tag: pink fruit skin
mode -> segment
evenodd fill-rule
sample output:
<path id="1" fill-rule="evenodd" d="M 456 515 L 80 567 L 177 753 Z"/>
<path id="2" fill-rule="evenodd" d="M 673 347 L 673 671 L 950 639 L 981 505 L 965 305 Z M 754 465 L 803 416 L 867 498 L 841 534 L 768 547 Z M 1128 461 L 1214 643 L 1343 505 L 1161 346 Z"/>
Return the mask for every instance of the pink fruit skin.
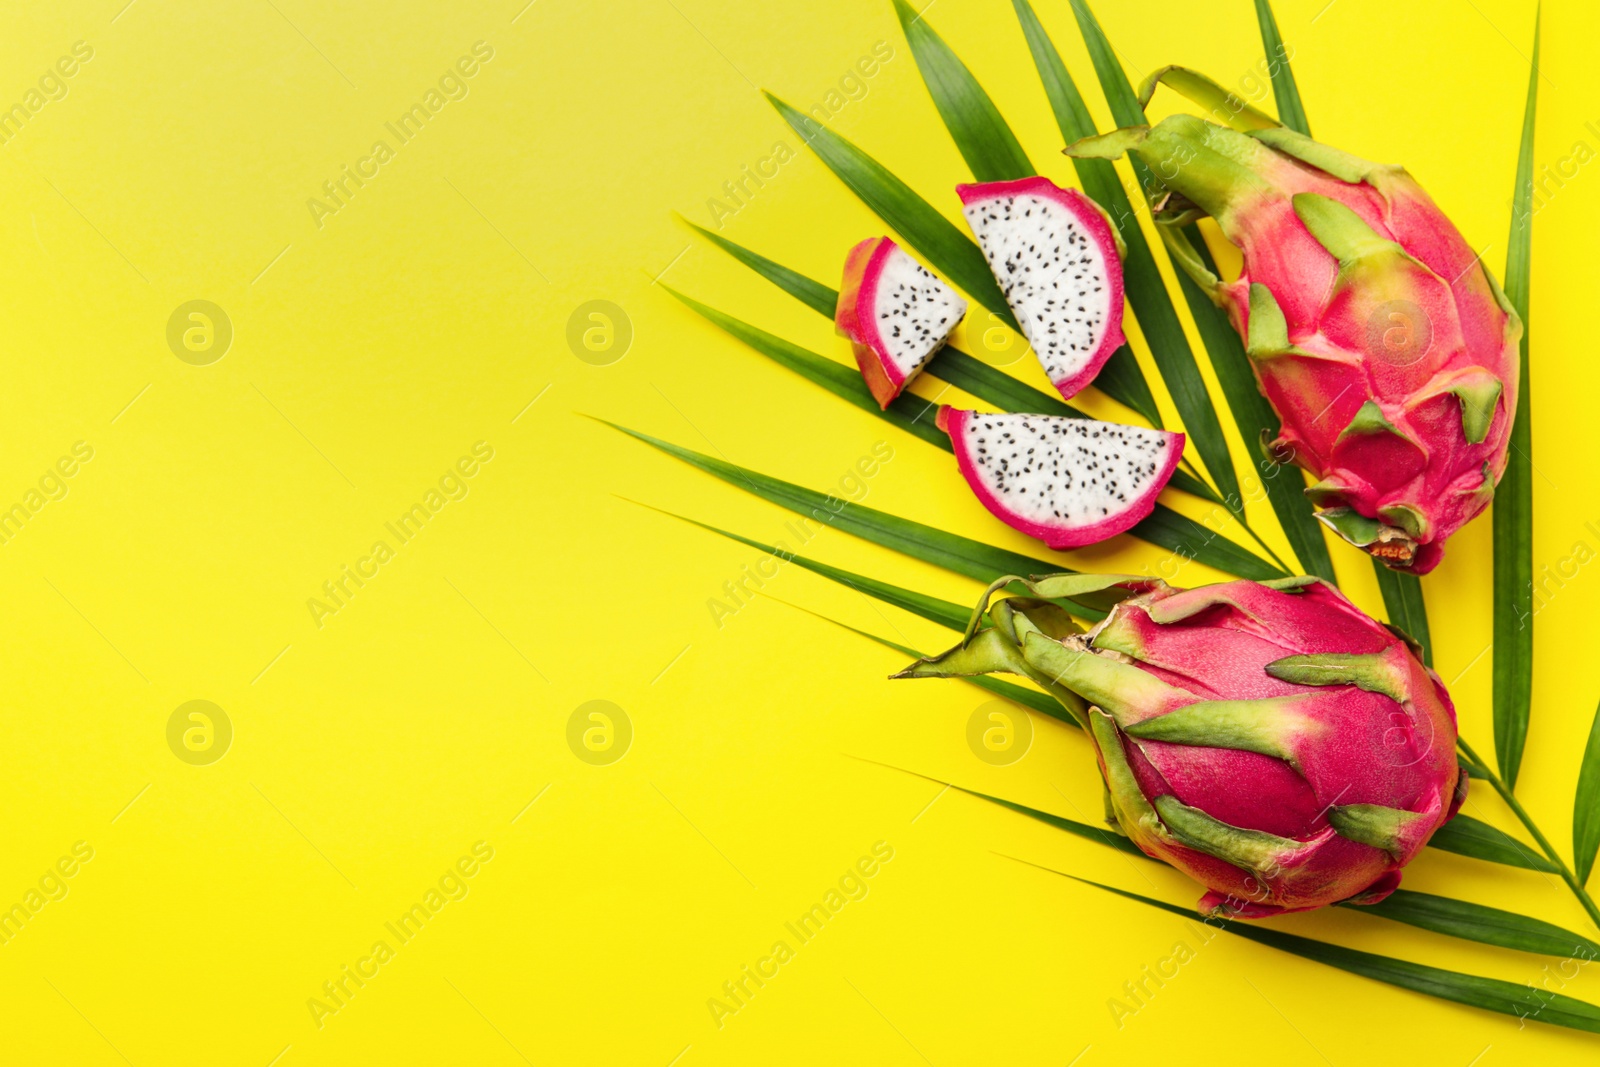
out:
<path id="1" fill-rule="evenodd" d="M 1305 842 L 1279 868 L 1258 875 L 1150 833 L 1135 820 L 1123 819 L 1123 828 L 1143 851 L 1185 871 L 1208 887 L 1200 910 L 1252 918 L 1351 900 L 1374 904 L 1399 886 L 1401 870 L 1464 800 L 1465 779 L 1455 755 L 1456 717 L 1444 685 L 1395 635 L 1362 613 L 1331 586 L 1320 581 L 1291 593 L 1243 580 L 1186 591 L 1164 588 L 1117 605 L 1112 614 L 1123 635 L 1115 644 L 1137 648 L 1133 665 L 1202 701 L 1289 697 L 1304 700 L 1309 717 L 1327 729 L 1298 748 L 1298 771 L 1283 759 L 1235 748 L 1199 746 L 1117 736 L 1146 799 L 1169 795 L 1230 825 Z M 1405 703 L 1349 685 L 1300 685 L 1268 675 L 1265 665 L 1288 655 L 1386 653 L 1395 658 L 1412 699 Z M 1337 835 L 1326 816 L 1330 806 L 1361 804 L 1398 808 L 1426 815 L 1407 829 L 1399 855 Z"/>
<path id="2" fill-rule="evenodd" d="M 1081 371 L 1053 383 L 1063 397 L 1070 399 L 1090 384 L 1113 353 L 1125 343 L 1122 325 L 1124 298 L 1124 284 L 1118 247 L 1106 218 L 1089 198 L 1076 189 L 1062 189 L 1046 178 L 1032 177 L 1020 179 L 987 183 L 958 185 L 956 190 L 964 206 L 989 199 L 1031 195 L 1055 201 L 1065 206 L 1090 233 L 1103 252 L 1107 267 L 1107 284 L 1110 290 L 1109 312 L 1105 330 L 1098 347 Z"/>
<path id="3" fill-rule="evenodd" d="M 1283 423 L 1275 449 L 1325 484 L 1313 488 L 1313 501 L 1323 508 L 1345 507 L 1389 529 L 1384 539 L 1362 546 L 1395 569 L 1421 574 L 1438 565 L 1446 538 L 1486 508 L 1504 471 L 1518 394 L 1520 325 L 1462 235 L 1411 176 L 1401 168 L 1372 164 L 1305 139 L 1289 142 L 1352 182 L 1251 137 L 1183 114 L 1162 120 L 1134 150 L 1149 161 L 1182 158 L 1167 184 L 1212 217 L 1243 254 L 1243 274 L 1216 292 L 1240 334 L 1249 340 L 1252 284 L 1264 286 L 1283 313 L 1291 351 L 1251 357 L 1260 388 Z M 1390 256 L 1379 266 L 1342 266 L 1304 222 L 1295 200 L 1299 193 L 1329 199 L 1351 210 L 1380 239 L 1396 243 L 1402 256 Z M 1451 388 L 1498 382 L 1501 394 L 1482 410 L 1490 421 L 1482 441 L 1470 441 L 1464 429 L 1464 403 Z M 1340 435 L 1369 402 L 1395 432 Z"/>
<path id="4" fill-rule="evenodd" d="M 882 409 L 886 409 L 905 387 L 906 379 L 895 364 L 883 354 L 886 348 L 871 310 L 875 302 L 877 285 L 885 262 L 897 246 L 889 237 L 866 239 L 852 248 L 847 257 L 835 319 L 836 330 L 851 341 L 853 354 L 871 393 Z"/>
<path id="5" fill-rule="evenodd" d="M 1252 280 L 1268 286 L 1284 310 L 1292 343 L 1327 360 L 1287 356 L 1256 364 L 1260 386 L 1283 420 L 1282 443 L 1314 477 L 1350 487 L 1340 498 L 1368 518 L 1380 518 L 1384 509 L 1400 504 L 1418 510 L 1429 523 L 1410 570 L 1424 574 L 1439 563 L 1445 539 L 1484 509 L 1504 471 L 1519 379 L 1517 341 L 1469 245 L 1416 182 L 1403 173 L 1386 175 L 1379 189 L 1339 182 L 1295 165 L 1288 176 L 1292 184 L 1344 202 L 1381 235 L 1394 240 L 1428 269 L 1370 294 L 1356 290 L 1326 299 L 1340 265 L 1306 230 L 1285 198 L 1261 212 L 1241 235 L 1246 265 L 1233 304 L 1241 332 L 1248 333 L 1248 287 Z M 1479 367 L 1505 384 L 1485 440 L 1474 444 L 1464 437 L 1457 397 L 1445 391 L 1454 377 Z M 1423 446 L 1418 450 L 1388 436 L 1364 449 L 1353 443 L 1341 448 L 1337 437 L 1363 403 L 1373 401 L 1387 420 Z M 1430 333 L 1432 345 L 1413 362 L 1371 356 L 1390 337 L 1402 354 L 1418 330 Z M 1489 491 L 1485 491 L 1484 465 L 1493 475 Z"/>
<path id="6" fill-rule="evenodd" d="M 1013 513 L 988 490 L 975 466 L 965 440 L 965 426 L 974 412 L 943 405 L 936 418 L 936 424 L 951 437 L 960 471 L 978 499 L 989 511 L 1006 524 L 1045 543 L 1050 549 L 1061 550 L 1081 547 L 1100 542 L 1125 531 L 1149 516 L 1153 510 L 1161 489 L 1167 483 L 1181 458 L 1185 437 L 1182 433 L 1168 434 L 1172 441 L 1165 464 L 1155 477 L 1147 494 L 1127 510 L 1093 525 L 1069 528 L 1049 527 L 1028 520 Z"/>

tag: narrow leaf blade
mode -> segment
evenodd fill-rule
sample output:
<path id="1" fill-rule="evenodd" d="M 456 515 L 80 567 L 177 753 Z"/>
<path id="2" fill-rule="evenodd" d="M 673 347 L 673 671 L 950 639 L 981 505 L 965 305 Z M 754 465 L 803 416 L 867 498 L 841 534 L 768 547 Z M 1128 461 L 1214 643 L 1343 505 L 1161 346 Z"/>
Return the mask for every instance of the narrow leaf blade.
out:
<path id="1" fill-rule="evenodd" d="M 1580 885 L 1585 884 L 1592 870 L 1600 844 L 1600 708 L 1597 709 L 1583 757 L 1574 802 L 1573 831 L 1575 874 Z"/>
<path id="2" fill-rule="evenodd" d="M 977 182 L 990 182 L 1030 177 L 1036 173 L 1023 148 L 987 93 L 930 24 L 903 0 L 894 0 L 894 6 L 912 53 L 937 110 Z"/>
<path id="3" fill-rule="evenodd" d="M 969 795 L 989 802 L 1088 840 L 1143 858 L 1147 858 L 1134 844 L 1125 837 L 1112 831 L 1059 816 L 997 797 L 958 786 L 951 787 Z"/>
<path id="4" fill-rule="evenodd" d="M 979 247 L 910 187 L 852 143 L 820 126 L 811 118 L 768 93 L 769 100 L 831 170 L 874 212 L 927 260 L 933 268 L 1014 329 L 1020 329 Z M 1132 356 L 1121 349 L 1106 366 L 1118 365 L 1108 375 L 1103 368 L 1095 386 L 1160 427 L 1160 413 L 1135 362 L 1131 372 L 1126 365 Z"/>
<path id="5" fill-rule="evenodd" d="M 1600 945 L 1586 937 L 1552 924 L 1504 910 L 1437 895 L 1400 889 L 1378 904 L 1351 907 L 1360 912 L 1452 936 L 1497 946 L 1564 958 L 1574 957 L 1586 959 L 1600 958 Z"/>
<path id="6" fill-rule="evenodd" d="M 779 113 L 838 178 L 927 261 L 929 265 L 1015 329 L 1017 324 L 977 244 L 906 184 L 861 149 L 773 95 L 766 94 Z"/>
<path id="7" fill-rule="evenodd" d="M 838 300 L 838 291 L 748 249 L 708 229 L 684 220 L 690 227 L 734 258 L 817 312 L 832 320 L 834 316 Z"/>
<path id="8" fill-rule="evenodd" d="M 1349 948 L 1238 921 L 1223 926 L 1213 919 L 1206 924 L 1265 946 L 1404 989 L 1482 1009 L 1587 1032 L 1600 1033 L 1600 1008 L 1560 993 L 1536 992 L 1526 985 L 1457 972 Z M 1106 891 L 1193 920 L 1194 911 L 1130 892 L 1082 879 L 1074 879 Z"/>
<path id="9" fill-rule="evenodd" d="M 1493 711 L 1496 756 L 1503 780 L 1513 789 L 1520 767 L 1531 710 L 1533 651 L 1531 416 L 1529 362 L 1530 327 L 1529 312 L 1534 140 L 1540 53 L 1539 19 L 1536 15 L 1535 36 L 1517 167 L 1504 289 L 1525 326 L 1520 345 L 1520 385 L 1506 468 L 1491 505 L 1494 540 Z"/>
<path id="10" fill-rule="evenodd" d="M 1185 559 L 1193 560 L 1235 576 L 1255 580 L 1269 580 L 1285 577 L 1286 572 L 1233 542 L 1216 534 L 1205 526 L 1159 503 L 1150 516 L 1130 529 L 1131 534 L 1164 548 Z"/>
<path id="11" fill-rule="evenodd" d="M 1426 665 L 1432 666 L 1431 635 L 1420 581 L 1416 576 L 1393 571 L 1374 558 L 1372 563 L 1383 598 L 1390 623 L 1399 628 L 1418 642 L 1423 650 L 1423 660 Z"/>
<path id="12" fill-rule="evenodd" d="M 995 547 L 796 485 L 604 420 L 598 421 L 719 479 L 824 526 L 830 526 L 892 550 L 986 584 L 1005 574 L 1027 575 L 1067 571 L 1060 564 Z"/>
<path id="13" fill-rule="evenodd" d="M 802 568 L 859 592 L 958 632 L 964 631 L 973 613 L 973 606 L 963 606 L 804 557 L 793 551 L 777 547 L 692 519 L 664 512 L 683 521 L 767 554 L 784 562 L 794 563 Z"/>
<path id="14" fill-rule="evenodd" d="M 1533 849 L 1494 827 L 1464 814 L 1458 814 L 1436 831 L 1429 842 L 1429 846 L 1469 857 L 1546 873 L 1559 873 L 1557 868 Z"/>
<path id="15" fill-rule="evenodd" d="M 848 401 L 862 410 L 879 417 L 908 433 L 947 451 L 952 451 L 948 436 L 936 426 L 930 412 L 934 405 L 908 392 L 896 398 L 887 410 L 880 408 L 858 371 L 796 345 L 681 294 L 662 283 L 662 287 L 678 300 L 711 322 L 759 352 Z"/>
<path id="16" fill-rule="evenodd" d="M 1085 413 L 1063 402 L 1057 395 L 1047 394 L 1013 377 L 950 345 L 945 345 L 929 363 L 926 371 L 953 386 L 1009 412 L 1088 418 Z"/>
<path id="17" fill-rule="evenodd" d="M 1274 92 L 1279 121 L 1284 125 L 1304 135 L 1310 136 L 1309 125 L 1290 64 L 1290 55 L 1282 40 L 1269 0 L 1255 0 L 1255 7 Z"/>
<path id="18" fill-rule="evenodd" d="M 1125 284 L 1133 306 L 1154 358 L 1183 424 L 1215 486 L 1236 513 L 1242 512 L 1242 494 L 1218 416 L 1147 243 L 1141 239 L 1137 246 L 1128 239 L 1128 231 L 1139 229 L 1118 183 L 1123 205 L 1107 208 L 1113 219 L 1127 218 L 1130 225 L 1122 226 L 1129 253 L 1124 267 Z M 1081 0 L 1071 1 L 1102 87 L 1117 122 L 1124 127 L 1146 122 L 1133 88 L 1092 13 Z M 1142 164 L 1134 160 L 1134 171 L 1145 181 Z"/>

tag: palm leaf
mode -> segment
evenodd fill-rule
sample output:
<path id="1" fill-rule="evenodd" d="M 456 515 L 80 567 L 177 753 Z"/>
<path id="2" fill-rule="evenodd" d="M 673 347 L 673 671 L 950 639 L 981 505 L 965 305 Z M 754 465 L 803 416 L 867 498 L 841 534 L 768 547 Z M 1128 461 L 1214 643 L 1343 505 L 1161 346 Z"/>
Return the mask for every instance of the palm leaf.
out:
<path id="1" fill-rule="evenodd" d="M 786 562 L 791 562 L 807 570 L 866 595 L 956 631 L 963 633 L 973 614 L 973 607 L 957 604 L 873 579 L 866 576 L 804 557 L 791 550 L 770 545 L 693 519 L 660 509 L 651 509 L 755 549 Z"/>
<path id="2" fill-rule="evenodd" d="M 815 121 L 771 94 L 767 94 L 774 106 L 831 170 L 872 210 L 941 273 L 1013 329 L 1020 329 L 978 246 L 906 184 L 852 143 L 820 126 Z M 1103 392 L 1139 413 L 1154 426 L 1162 426 L 1159 411 L 1141 374 L 1135 382 L 1102 373 L 1096 384 Z"/>
<path id="3" fill-rule="evenodd" d="M 968 69 L 925 20 L 901 0 L 894 0 L 895 8 L 920 71 L 941 118 L 974 177 L 981 182 L 1009 180 L 1033 176 L 1036 172 L 1007 123 Z M 1132 350 L 1126 343 L 1113 354 L 1096 377 L 1095 387 L 1139 411 L 1156 410 L 1152 393 Z"/>
<path id="4" fill-rule="evenodd" d="M 1559 873 L 1559 868 L 1518 840 L 1490 825 L 1467 815 L 1459 813 L 1435 832 L 1428 844 L 1433 847 L 1478 859 L 1545 873 Z"/>
<path id="5" fill-rule="evenodd" d="M 1533 652 L 1531 421 L 1529 358 L 1530 329 L 1529 318 L 1533 157 L 1540 49 L 1539 20 L 1537 16 L 1517 169 L 1505 277 L 1505 292 L 1524 324 L 1520 348 L 1520 384 L 1505 472 L 1496 491 L 1492 512 L 1494 538 L 1493 711 L 1496 753 L 1502 777 L 1509 788 L 1515 787 L 1525 742 L 1531 707 Z"/>
<path id="6" fill-rule="evenodd" d="M 1124 265 L 1125 290 L 1185 429 L 1209 474 L 1230 509 L 1242 511 L 1242 499 L 1232 461 L 1217 415 L 1170 299 L 1120 182 L 1108 161 L 1103 168 L 1078 168 L 1086 191 L 1103 206 L 1122 232 L 1129 253 Z M 1025 0 L 1013 1 L 1063 135 L 1075 141 L 1096 131 L 1058 54 Z M 1099 45 L 1109 57 L 1110 47 L 1080 0 L 1073 3 L 1115 119 L 1124 127 L 1145 121 L 1132 88 L 1113 56 L 1106 66 L 1095 50 Z"/>
<path id="7" fill-rule="evenodd" d="M 915 772 L 891 767 L 890 769 L 898 770 L 1021 814 L 1071 834 L 1143 859 L 1149 858 L 1124 836 L 1112 831 L 1072 820 L 961 786 L 954 783 Z"/>
<path id="8" fill-rule="evenodd" d="M 1372 562 L 1390 623 L 1402 630 L 1422 647 L 1424 664 L 1432 665 L 1431 637 L 1420 580 L 1416 576 L 1394 571 L 1373 557 Z"/>
<path id="9" fill-rule="evenodd" d="M 1067 572 L 1061 564 L 1006 550 L 847 501 L 711 457 L 606 420 L 596 420 L 719 479 L 824 526 L 830 526 L 899 553 L 986 584 L 1005 574 L 1025 575 Z"/>
<path id="10" fill-rule="evenodd" d="M 1561 957 L 1600 958 L 1600 945 L 1581 935 L 1555 925 L 1507 911 L 1457 899 L 1401 889 L 1376 905 L 1344 905 L 1356 912 L 1407 924 L 1463 940 Z M 1042 811 L 956 786 L 963 791 L 1068 832 L 1148 858 L 1122 836 Z"/>
<path id="11" fill-rule="evenodd" d="M 1274 565 L 1180 513 L 1158 504 L 1149 517 L 1132 527 L 1128 532 L 1141 539 L 1164 548 L 1186 559 L 1194 560 L 1235 576 L 1260 581 L 1267 581 L 1287 576 L 1288 571 Z"/>
<path id="12" fill-rule="evenodd" d="M 967 68 L 925 19 L 902 0 L 894 0 L 894 7 L 916 63 L 936 107 L 974 177 L 980 182 L 1002 181 L 1032 176 L 1036 173 L 1024 150 L 992 101 Z"/>
<path id="13" fill-rule="evenodd" d="M 1289 58 L 1278 28 L 1269 0 L 1254 0 L 1264 49 L 1269 66 L 1279 120 L 1283 125 L 1310 137 L 1310 129 L 1289 62 Z"/>
<path id="14" fill-rule="evenodd" d="M 895 399 L 887 410 L 881 409 L 857 371 L 734 318 L 660 283 L 669 294 L 728 333 L 782 365 L 841 397 L 862 410 L 880 417 L 898 428 L 948 452 L 953 450 L 947 435 L 935 425 L 931 412 L 935 405 L 908 392 Z"/>
<path id="15" fill-rule="evenodd" d="M 785 341 L 665 287 L 677 299 L 744 342 L 859 407 L 947 451 L 952 451 L 947 437 L 924 416 L 935 406 L 910 394 L 899 396 L 887 411 L 880 410 L 858 375 L 847 367 Z M 1149 517 L 1130 528 L 1127 533 L 1189 560 L 1195 560 L 1238 577 L 1263 580 L 1281 577 L 1288 573 L 1197 522 L 1158 503 Z"/>
<path id="16" fill-rule="evenodd" d="M 685 219 L 680 215 L 680 220 L 734 258 L 831 321 L 835 315 L 838 298 L 838 291 L 738 244 L 713 231 Z"/>
<path id="17" fill-rule="evenodd" d="M 1597 709 L 1582 761 L 1574 803 L 1573 834 L 1574 869 L 1579 885 L 1585 884 L 1592 870 L 1600 844 L 1600 708 Z"/>
<path id="18" fill-rule="evenodd" d="M 1075 727 L 1080 726 L 1054 699 L 1041 692 L 989 676 L 978 675 L 953 679 L 972 685 L 1038 713 Z M 768 595 L 769 598 L 898 652 L 911 660 L 927 658 L 925 654 L 913 648 L 851 626 L 810 610 Z"/>
<path id="19" fill-rule="evenodd" d="M 1586 937 L 1552 924 L 1499 909 L 1442 896 L 1400 889 L 1378 904 L 1359 906 L 1353 910 L 1440 933 L 1493 945 L 1563 958 L 1576 957 L 1586 959 L 1600 958 L 1600 945 Z"/>
<path id="20" fill-rule="evenodd" d="M 1600 1007 L 1560 994 L 1532 990 L 1529 986 L 1487 977 L 1471 975 L 1352 949 L 1309 938 L 1237 922 L 1224 925 L 1212 921 L 1207 924 L 1226 932 L 1291 954 L 1391 985 L 1469 1006 L 1582 1031 L 1600 1033 Z M 1170 913 L 1192 919 L 1193 911 L 1144 896 L 1076 877 L 1075 880 Z"/>
<path id="21" fill-rule="evenodd" d="M 937 271 L 1015 329 L 1017 324 L 979 248 L 972 240 L 905 183 L 848 140 L 817 124 L 814 120 L 768 92 L 767 97 L 782 116 L 836 176 Z"/>

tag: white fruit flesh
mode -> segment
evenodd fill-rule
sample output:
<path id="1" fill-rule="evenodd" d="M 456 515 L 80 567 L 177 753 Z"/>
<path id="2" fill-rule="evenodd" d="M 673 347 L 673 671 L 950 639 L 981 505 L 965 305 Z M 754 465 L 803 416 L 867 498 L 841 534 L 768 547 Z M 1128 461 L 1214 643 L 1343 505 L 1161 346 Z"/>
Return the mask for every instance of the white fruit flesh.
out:
<path id="1" fill-rule="evenodd" d="M 1030 194 L 979 199 L 965 206 L 964 213 L 1023 332 L 1053 382 L 1072 380 L 1095 356 L 1104 340 L 1111 314 L 1112 289 L 1107 283 L 1109 268 L 1104 251 L 1075 213 L 1058 201 Z"/>
<path id="2" fill-rule="evenodd" d="M 897 246 L 886 257 L 875 290 L 872 313 L 881 339 L 884 356 L 891 361 L 904 379 L 909 380 L 944 342 L 966 311 L 966 301 Z"/>
<path id="3" fill-rule="evenodd" d="M 987 492 L 1018 518 L 1045 527 L 1083 527 L 1099 524 L 1145 500 L 1168 467 L 1174 435 L 1164 432 L 1084 419 L 1036 415 L 974 415 L 967 424 L 966 437 L 973 465 Z"/>

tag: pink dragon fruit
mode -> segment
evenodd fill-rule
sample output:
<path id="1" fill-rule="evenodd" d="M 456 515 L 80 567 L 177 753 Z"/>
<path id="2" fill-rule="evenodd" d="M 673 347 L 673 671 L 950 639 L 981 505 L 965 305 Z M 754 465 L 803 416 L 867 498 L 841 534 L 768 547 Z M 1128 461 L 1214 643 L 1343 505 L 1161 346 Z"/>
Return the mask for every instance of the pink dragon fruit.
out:
<path id="1" fill-rule="evenodd" d="M 984 507 L 1007 524 L 1058 549 L 1086 546 L 1123 532 L 1151 514 L 1158 495 L 1172 475 L 1181 456 L 1185 439 L 1183 434 L 1070 417 L 1023 414 L 986 414 L 943 406 L 936 423 L 950 435 L 960 471 Z"/>
<path id="2" fill-rule="evenodd" d="M 1438 564 L 1446 538 L 1487 507 L 1505 467 L 1519 384 L 1518 344 L 1522 324 L 1498 285 L 1454 226 L 1403 168 L 1372 164 L 1277 125 L 1240 133 L 1188 115 L 1174 115 L 1151 127 L 1133 127 L 1080 142 L 1066 150 L 1073 156 L 1113 158 L 1131 150 L 1147 163 L 1159 184 L 1155 207 L 1176 261 L 1226 309 L 1244 340 L 1261 389 L 1283 422 L 1273 455 L 1299 464 L 1318 480 L 1307 491 L 1326 525 L 1395 569 L 1424 574 Z M 1183 235 L 1173 230 L 1206 214 L 1243 253 L 1243 274 L 1224 284 L 1207 270 Z"/>
<path id="3" fill-rule="evenodd" d="M 966 218 L 1023 333 L 1053 384 L 1068 399 L 1087 386 L 1125 339 L 1121 328 L 1124 297 L 1120 237 L 1096 204 L 1077 189 L 1061 189 L 1044 177 L 957 186 Z"/>
<path id="4" fill-rule="evenodd" d="M 867 239 L 850 249 L 836 309 L 836 329 L 850 340 L 857 363 L 874 398 L 884 410 L 921 371 L 965 315 L 967 304 L 962 298 L 887 237 Z"/>
<path id="5" fill-rule="evenodd" d="M 1406 641 L 1368 617 L 1320 578 L 1291 578 L 1261 584 L 1242 580 L 1185 591 L 1140 578 L 1057 575 L 1022 582 L 1037 599 L 1010 598 L 986 608 L 989 623 L 949 653 L 914 664 L 896 677 L 961 676 L 1004 670 L 1028 676 L 1055 695 L 1090 732 L 1107 792 L 1107 819 L 1145 853 L 1172 864 L 1207 886 L 1200 912 L 1254 918 L 1340 903 L 1375 904 L 1399 886 L 1402 869 L 1464 801 L 1468 781 L 1455 758 L 1456 718 L 1445 687 Z M 1126 596 L 1088 633 L 1074 633 L 1050 598 L 1108 594 Z"/>

